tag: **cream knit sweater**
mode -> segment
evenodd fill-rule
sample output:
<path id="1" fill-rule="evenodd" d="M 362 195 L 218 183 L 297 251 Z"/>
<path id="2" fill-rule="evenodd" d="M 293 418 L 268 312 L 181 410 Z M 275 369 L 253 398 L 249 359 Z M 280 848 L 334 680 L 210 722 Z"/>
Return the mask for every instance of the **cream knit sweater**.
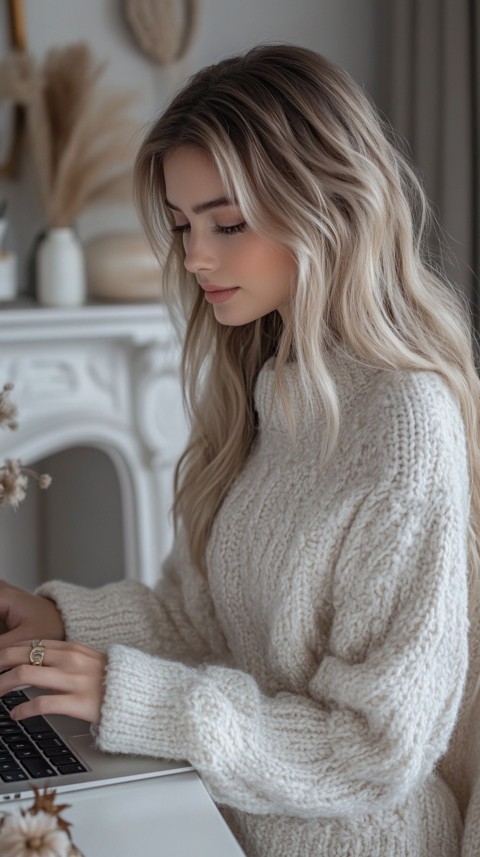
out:
<path id="1" fill-rule="evenodd" d="M 260 429 L 249 459 L 219 511 L 208 546 L 208 582 L 192 567 L 181 535 L 178 539 L 155 592 L 132 580 L 92 590 L 54 581 L 39 590 L 56 601 L 63 615 L 67 636 L 109 652 L 105 696 L 97 741 L 103 750 L 185 758 L 195 765 L 249 857 L 455 857 L 461 853 L 462 820 L 453 793 L 435 769 L 448 744 L 458 715 L 467 669 L 467 605 L 466 564 L 469 488 L 464 428 L 457 404 L 442 380 L 433 373 L 374 371 L 336 353 L 330 358 L 342 405 L 341 434 L 335 455 L 326 467 L 319 466 L 318 451 L 325 425 L 320 418 L 304 420 L 305 406 L 294 363 L 287 367 L 287 389 L 299 422 L 298 437 L 292 442 L 274 390 L 274 368 L 270 360 L 258 376 L 255 399 Z"/>

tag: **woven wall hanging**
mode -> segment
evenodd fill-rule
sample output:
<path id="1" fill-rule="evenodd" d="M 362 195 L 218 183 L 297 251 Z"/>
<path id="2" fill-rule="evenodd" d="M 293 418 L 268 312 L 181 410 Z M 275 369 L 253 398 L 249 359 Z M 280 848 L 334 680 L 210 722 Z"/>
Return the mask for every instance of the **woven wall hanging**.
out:
<path id="1" fill-rule="evenodd" d="M 132 31 L 138 45 L 144 53 L 158 64 L 166 65 L 181 59 L 189 48 L 196 30 L 199 8 L 199 0 L 123 0 L 125 17 Z"/>

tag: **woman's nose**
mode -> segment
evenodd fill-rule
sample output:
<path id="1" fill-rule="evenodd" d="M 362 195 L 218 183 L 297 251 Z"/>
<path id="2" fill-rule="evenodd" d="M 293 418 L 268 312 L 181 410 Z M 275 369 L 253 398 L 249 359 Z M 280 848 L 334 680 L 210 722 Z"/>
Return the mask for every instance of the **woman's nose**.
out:
<path id="1" fill-rule="evenodd" d="M 185 236 L 184 244 L 185 254 L 184 264 L 186 269 L 191 273 L 195 274 L 203 270 L 211 271 L 216 269 L 217 265 L 216 257 L 211 244 L 205 236 L 194 235 L 191 233 Z"/>

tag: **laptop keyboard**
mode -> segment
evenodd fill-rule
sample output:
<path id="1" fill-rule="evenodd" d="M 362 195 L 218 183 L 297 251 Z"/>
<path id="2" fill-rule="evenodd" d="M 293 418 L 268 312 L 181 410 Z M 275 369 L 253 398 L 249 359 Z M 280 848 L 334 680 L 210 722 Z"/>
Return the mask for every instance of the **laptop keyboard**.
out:
<path id="1" fill-rule="evenodd" d="M 58 734 L 43 717 L 38 716 L 27 718 L 21 721 L 13 721 L 10 716 L 10 710 L 29 698 L 21 691 L 13 691 L 0 698 L 0 778 L 5 783 L 41 778 L 46 778 L 84 772 L 86 769 L 62 740 Z"/>

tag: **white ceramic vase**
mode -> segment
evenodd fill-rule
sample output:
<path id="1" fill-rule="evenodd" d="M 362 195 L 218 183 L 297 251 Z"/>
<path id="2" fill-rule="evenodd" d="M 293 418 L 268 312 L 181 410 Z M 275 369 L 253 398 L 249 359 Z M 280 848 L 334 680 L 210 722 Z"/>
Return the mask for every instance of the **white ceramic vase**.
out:
<path id="1" fill-rule="evenodd" d="M 44 306 L 61 307 L 79 306 L 85 302 L 87 292 L 86 273 L 83 249 L 73 229 L 69 227 L 50 228 L 37 249 L 36 272 L 36 289 L 38 302 Z"/>

